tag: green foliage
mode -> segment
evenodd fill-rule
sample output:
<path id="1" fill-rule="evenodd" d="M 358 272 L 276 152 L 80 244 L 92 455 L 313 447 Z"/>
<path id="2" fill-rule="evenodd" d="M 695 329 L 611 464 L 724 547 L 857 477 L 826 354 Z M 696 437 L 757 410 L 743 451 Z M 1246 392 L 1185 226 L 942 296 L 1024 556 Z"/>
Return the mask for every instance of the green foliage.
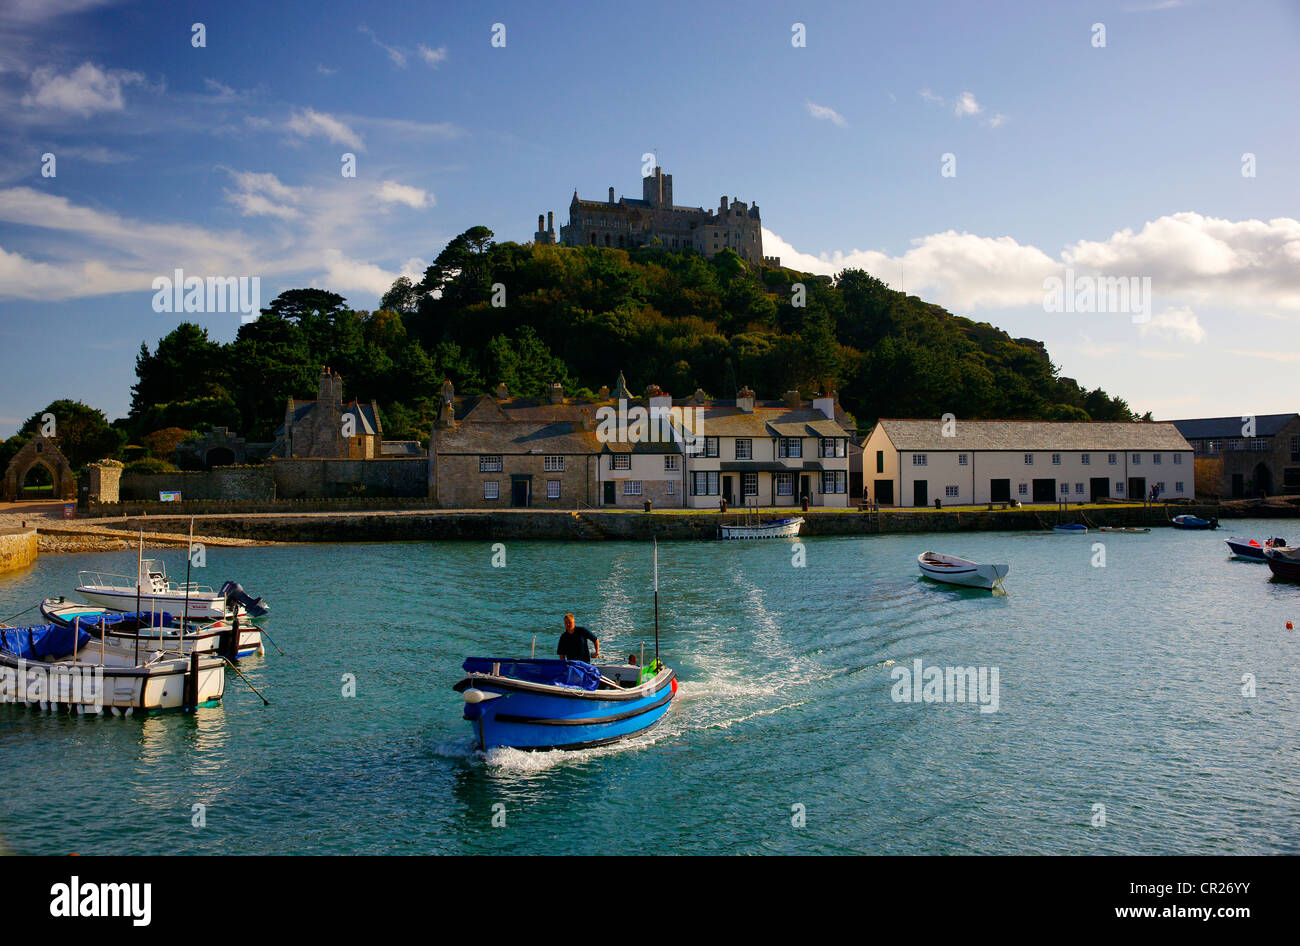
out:
<path id="1" fill-rule="evenodd" d="M 178 469 L 175 465 L 167 461 L 151 457 L 127 463 L 124 467 L 123 473 L 151 473 L 174 472 Z"/>
<path id="2" fill-rule="evenodd" d="M 119 457 L 126 440 L 124 433 L 110 425 L 103 412 L 79 401 L 60 399 L 37 411 L 22 426 L 18 433 L 25 436 L 22 443 L 44 428 L 46 413 L 54 415 L 55 427 L 53 439 L 74 470 L 78 470 L 86 464 L 101 459 Z"/>
<path id="3" fill-rule="evenodd" d="M 846 270 L 833 279 L 783 269 L 753 268 L 731 251 L 707 260 L 695 252 L 672 253 L 652 246 L 626 250 L 494 242 L 491 230 L 473 226 L 449 242 L 417 283 L 400 277 L 375 312 L 353 311 L 337 293 L 307 288 L 282 293 L 228 345 L 214 344 L 200 327 L 186 322 L 158 342 L 154 353 L 142 345 L 127 430 L 135 442 L 164 427 L 200 429 L 222 423 L 254 441 L 268 441 L 283 422 L 286 398 L 314 398 L 322 365 L 343 374 L 346 398 L 380 403 L 387 439 L 425 439 L 436 414 L 439 387 L 448 378 L 460 392 L 477 393 L 504 381 L 514 394 L 541 397 L 555 380 L 570 394 L 610 384 L 621 369 L 634 392 L 653 382 L 680 397 L 700 389 L 728 398 L 742 385 L 773 399 L 792 388 L 806 395 L 838 389 L 844 408 L 868 425 L 883 416 L 988 418 L 1132 420 L 1128 403 L 1060 376 L 1040 341 L 1021 339 L 894 290 L 863 270 Z M 506 287 L 505 306 L 492 304 L 496 284 Z M 803 305 L 793 305 L 795 283 L 803 285 Z"/>

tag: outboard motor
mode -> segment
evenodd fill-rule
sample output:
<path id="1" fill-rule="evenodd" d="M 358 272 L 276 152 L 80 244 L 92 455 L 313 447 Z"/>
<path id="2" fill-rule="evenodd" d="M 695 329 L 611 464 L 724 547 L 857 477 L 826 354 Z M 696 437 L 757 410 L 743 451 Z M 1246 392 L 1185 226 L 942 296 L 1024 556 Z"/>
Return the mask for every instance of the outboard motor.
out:
<path id="1" fill-rule="evenodd" d="M 239 584 L 231 579 L 223 584 L 218 593 L 225 598 L 227 610 L 235 610 L 235 605 L 242 605 L 251 617 L 260 617 L 269 613 L 269 606 L 262 597 L 254 598 L 245 592 Z"/>

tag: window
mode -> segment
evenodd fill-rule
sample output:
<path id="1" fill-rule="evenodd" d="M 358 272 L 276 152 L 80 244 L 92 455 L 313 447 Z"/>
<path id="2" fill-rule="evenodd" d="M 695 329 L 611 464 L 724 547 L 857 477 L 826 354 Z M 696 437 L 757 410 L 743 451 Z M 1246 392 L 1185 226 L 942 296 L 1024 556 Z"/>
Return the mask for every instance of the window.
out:
<path id="1" fill-rule="evenodd" d="M 1069 495 L 1069 483 L 1064 481 L 1059 484 L 1060 490 L 1061 495 Z"/>
<path id="2" fill-rule="evenodd" d="M 746 472 L 741 474 L 741 497 L 758 496 L 758 474 L 755 472 Z"/>
<path id="3" fill-rule="evenodd" d="M 717 471 L 694 471 L 692 475 L 692 495 L 719 495 L 719 475 Z"/>
<path id="4" fill-rule="evenodd" d="M 547 499 L 559 499 L 561 495 L 561 481 L 557 480 L 547 480 L 546 495 Z"/>
<path id="5" fill-rule="evenodd" d="M 703 456 L 708 457 L 719 457 L 719 437 L 715 436 L 705 436 L 704 451 Z"/>
<path id="6" fill-rule="evenodd" d="M 968 466 L 968 454 L 963 453 L 958 455 L 958 462 L 960 466 Z"/>
<path id="7" fill-rule="evenodd" d="M 1241 451 L 1245 449 L 1245 441 L 1240 438 L 1232 438 L 1227 441 L 1227 445 L 1226 449 L 1229 451 Z"/>
<path id="8" fill-rule="evenodd" d="M 1028 495 L 1028 484 L 1024 483 L 1018 483 L 1018 495 Z"/>
<path id="9" fill-rule="evenodd" d="M 1291 461 L 1300 461 L 1300 436 L 1292 436 L 1290 439 L 1290 457 Z"/>
<path id="10" fill-rule="evenodd" d="M 670 479 L 666 484 L 666 495 L 671 496 L 676 496 L 676 481 Z"/>
<path id="11" fill-rule="evenodd" d="M 485 500 L 495 500 L 499 498 L 499 481 L 491 480 L 483 481 L 483 496 Z"/>
<path id="12" fill-rule="evenodd" d="M 1158 490 L 1162 493 L 1166 491 L 1164 481 L 1158 481 L 1155 485 Z"/>
<path id="13" fill-rule="evenodd" d="M 1090 465 L 1091 459 L 1090 454 L 1084 452 L 1081 456 L 1081 465 Z"/>
<path id="14" fill-rule="evenodd" d="M 1057 453 L 1053 453 L 1051 457 L 1051 461 L 1053 465 L 1061 465 L 1061 454 Z"/>
<path id="15" fill-rule="evenodd" d="M 1108 453 L 1108 463 L 1111 465 L 1117 465 L 1117 454 L 1113 453 Z"/>
<path id="16" fill-rule="evenodd" d="M 479 468 L 480 472 L 501 472 L 503 469 L 503 457 L 500 455 L 485 455 L 479 457 Z"/>
<path id="17" fill-rule="evenodd" d="M 1114 490 L 1117 495 L 1123 495 L 1125 491 L 1125 485 L 1123 481 L 1116 481 L 1115 484 L 1115 490 Z"/>
<path id="18" fill-rule="evenodd" d="M 845 457 L 845 440 L 838 438 L 822 438 L 819 442 L 819 456 L 825 458 Z"/>
<path id="19" fill-rule="evenodd" d="M 949 498 L 956 498 L 958 495 L 958 487 L 954 485 L 945 486 L 945 496 Z"/>
<path id="20" fill-rule="evenodd" d="M 562 456 L 544 456 L 544 472 L 563 472 L 565 468 L 564 461 L 564 457 Z"/>
<path id="21" fill-rule="evenodd" d="M 928 466 L 928 458 L 927 454 L 915 453 L 912 456 L 912 466 Z"/>
<path id="22" fill-rule="evenodd" d="M 1267 438 L 1253 438 L 1250 442 L 1250 450 L 1258 452 L 1263 452 L 1269 450 L 1269 442 Z"/>
<path id="23" fill-rule="evenodd" d="M 631 453 L 617 453 L 610 456 L 610 468 L 614 470 L 630 470 L 631 464 Z"/>
<path id="24" fill-rule="evenodd" d="M 623 494 L 626 496 L 640 496 L 642 493 L 642 481 L 636 480 L 625 480 L 623 486 Z"/>
<path id="25" fill-rule="evenodd" d="M 664 470 L 667 472 L 674 472 L 680 470 L 680 457 L 677 455 L 670 454 L 664 456 Z"/>
<path id="26" fill-rule="evenodd" d="M 822 493 L 842 493 L 846 492 L 846 471 L 838 470 L 840 471 L 823 471 L 822 476 Z"/>
<path id="27" fill-rule="evenodd" d="M 884 451 L 876 451 L 876 473 L 884 473 Z M 1293 456 L 1293 460 L 1298 458 Z"/>
<path id="28" fill-rule="evenodd" d="M 1154 453 L 1152 456 L 1152 463 L 1159 466 L 1162 462 L 1162 455 L 1159 453 Z"/>
<path id="29" fill-rule="evenodd" d="M 1133 465 L 1141 465 L 1141 453 L 1134 453 L 1131 457 L 1131 461 Z"/>
<path id="30" fill-rule="evenodd" d="M 735 441 L 735 459 L 739 460 L 744 459 L 752 459 L 752 439 L 748 438 L 737 438 Z"/>
<path id="31" fill-rule="evenodd" d="M 778 473 L 775 478 L 776 480 L 776 495 L 781 496 L 793 496 L 793 473 Z"/>
<path id="32" fill-rule="evenodd" d="M 798 458 L 802 457 L 802 440 L 798 438 L 780 438 L 778 445 L 778 458 Z"/>
<path id="33" fill-rule="evenodd" d="M 1179 453 L 1174 453 L 1172 461 L 1174 465 L 1181 465 L 1183 461 L 1183 455 Z"/>
<path id="34" fill-rule="evenodd" d="M 1184 481 L 1176 481 L 1175 486 L 1175 493 L 1180 494 L 1184 492 Z"/>
<path id="35" fill-rule="evenodd" d="M 1075 494 L 1080 495 L 1084 494 L 1084 484 L 1081 482 L 1076 482 L 1074 489 Z"/>
<path id="36" fill-rule="evenodd" d="M 1025 465 L 1033 465 L 1033 454 L 1027 452 L 1024 456 L 1024 461 Z"/>

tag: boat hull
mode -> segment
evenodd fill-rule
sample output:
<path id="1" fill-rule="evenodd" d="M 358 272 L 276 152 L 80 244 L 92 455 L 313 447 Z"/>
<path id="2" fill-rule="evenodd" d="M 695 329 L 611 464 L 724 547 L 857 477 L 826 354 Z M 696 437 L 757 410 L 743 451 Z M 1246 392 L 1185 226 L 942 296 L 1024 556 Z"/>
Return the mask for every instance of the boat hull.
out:
<path id="1" fill-rule="evenodd" d="M 1009 571 L 1009 565 L 1001 564 L 982 564 L 960 560 L 954 560 L 953 564 L 944 564 L 932 561 L 927 561 L 924 554 L 918 557 L 918 566 L 923 576 L 937 582 L 957 586 L 992 590 L 1000 584 Z"/>
<path id="2" fill-rule="evenodd" d="M 109 658 L 104 665 L 98 662 L 99 647 L 92 644 L 84 648 L 76 661 L 28 661 L 0 651 L 0 702 L 47 708 L 64 708 L 96 713 L 106 711 L 131 711 L 149 713 L 183 708 L 187 701 L 187 690 L 194 685 L 194 706 L 201 707 L 218 705 L 225 694 L 225 662 L 218 657 L 198 656 L 196 680 L 191 680 L 192 658 L 163 659 L 141 666 L 114 666 Z M 115 655 L 125 660 L 126 655 L 118 651 Z M 117 647 L 106 649 L 113 656 Z"/>
<path id="3" fill-rule="evenodd" d="M 186 597 L 183 593 L 145 592 L 138 596 L 134 588 L 118 588 L 103 586 L 84 585 L 76 588 L 76 594 L 90 603 L 115 611 L 124 612 L 146 611 L 164 612 L 179 615 L 186 606 Z M 186 614 L 189 619 L 211 621 L 227 617 L 224 597 L 204 595 L 199 597 L 189 596 Z M 248 617 L 242 606 L 238 612 L 241 619 Z"/>
<path id="4" fill-rule="evenodd" d="M 1300 582 L 1300 549 L 1292 548 L 1280 549 L 1270 548 L 1265 553 L 1267 563 L 1273 575 L 1281 579 L 1294 582 Z"/>
<path id="5" fill-rule="evenodd" d="M 1170 523 L 1176 528 L 1188 530 L 1208 530 L 1217 529 L 1218 525 L 1216 520 L 1206 520 L 1199 517 L 1187 515 L 1174 517 Z"/>
<path id="6" fill-rule="evenodd" d="M 177 652 L 186 655 L 196 651 L 200 653 L 215 653 L 218 648 L 221 632 L 229 627 L 221 621 L 214 621 L 181 638 L 174 625 L 166 627 L 145 627 L 138 632 L 125 631 L 109 623 L 104 629 L 109 638 L 133 648 L 138 635 L 141 650 Z M 48 622 L 71 628 L 78 621 L 81 628 L 98 638 L 100 630 L 96 623 L 98 617 L 106 611 L 116 614 L 130 613 L 97 606 L 83 606 L 49 599 L 41 605 L 41 613 Z M 241 625 L 236 658 L 265 654 L 261 631 L 255 624 Z"/>
<path id="7" fill-rule="evenodd" d="M 506 747 L 530 751 L 582 749 L 612 743 L 648 730 L 667 713 L 677 688 L 674 671 L 667 669 L 635 689 L 586 691 L 560 687 L 531 684 L 488 674 L 471 674 L 455 686 L 465 698 L 464 718 L 470 723 L 478 748 L 485 750 Z"/>
<path id="8" fill-rule="evenodd" d="M 804 520 L 801 516 L 755 525 L 746 525 L 740 524 L 719 526 L 719 538 L 727 540 L 776 539 L 797 536 Z"/>
<path id="9" fill-rule="evenodd" d="M 1089 531 L 1084 525 L 1058 525 L 1053 527 L 1053 531 L 1058 534 L 1085 534 Z"/>

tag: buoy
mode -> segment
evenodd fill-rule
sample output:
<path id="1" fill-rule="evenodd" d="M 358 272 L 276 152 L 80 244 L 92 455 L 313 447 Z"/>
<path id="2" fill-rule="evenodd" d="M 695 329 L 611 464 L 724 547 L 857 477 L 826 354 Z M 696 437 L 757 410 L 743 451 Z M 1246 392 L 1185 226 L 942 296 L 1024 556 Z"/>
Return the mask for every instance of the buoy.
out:
<path id="1" fill-rule="evenodd" d="M 675 695 L 677 691 L 678 687 L 676 678 L 675 677 L 670 681 L 671 687 L 671 692 Z"/>
<path id="2" fill-rule="evenodd" d="M 1291 630 L 1293 630 L 1293 622 L 1291 621 L 1287 621 L 1286 624 L 1286 629 Z"/>

